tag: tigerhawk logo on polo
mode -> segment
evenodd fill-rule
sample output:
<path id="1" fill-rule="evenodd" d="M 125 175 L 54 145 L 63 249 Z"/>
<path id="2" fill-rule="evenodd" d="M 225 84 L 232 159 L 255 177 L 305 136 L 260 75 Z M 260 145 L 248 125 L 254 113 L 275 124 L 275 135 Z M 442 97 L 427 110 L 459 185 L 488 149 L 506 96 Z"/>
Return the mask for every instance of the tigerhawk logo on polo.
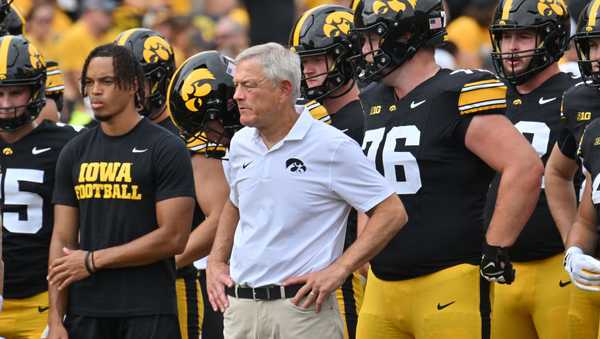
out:
<path id="1" fill-rule="evenodd" d="M 330 38 L 333 37 L 337 37 L 341 34 L 347 35 L 350 31 L 352 24 L 353 20 L 353 16 L 350 12 L 337 11 L 332 13 L 331 13 L 326 17 L 324 26 L 323 27 L 323 31 L 325 36 Z"/>
<path id="2" fill-rule="evenodd" d="M 554 14 L 558 16 L 563 16 L 566 12 L 565 8 L 567 8 L 562 0 L 540 0 L 537 5 L 537 9 L 539 14 L 545 16 L 550 16 Z"/>
<path id="3" fill-rule="evenodd" d="M 286 161 L 286 167 L 291 173 L 300 174 L 304 173 L 307 169 L 303 162 L 300 160 L 296 158 L 291 158 Z"/>
<path id="4" fill-rule="evenodd" d="M 215 76 L 206 68 L 199 68 L 190 73 L 188 77 L 184 80 L 180 93 L 187 109 L 194 112 L 197 112 L 203 104 L 203 97 L 207 95 L 212 91 L 212 87 L 208 80 L 215 80 Z"/>
<path id="5" fill-rule="evenodd" d="M 170 45 L 162 38 L 158 36 L 152 36 L 147 38 L 144 42 L 144 49 L 143 54 L 144 60 L 148 63 L 155 63 L 161 60 L 168 61 L 171 54 L 173 54 L 171 50 Z"/>
<path id="6" fill-rule="evenodd" d="M 398 0 L 378 0 L 373 3 L 373 11 L 377 14 L 382 15 L 387 13 L 391 10 L 398 13 L 402 13 L 406 10 L 408 4 L 414 10 L 417 0 L 408 0 L 407 2 L 403 2 Z"/>

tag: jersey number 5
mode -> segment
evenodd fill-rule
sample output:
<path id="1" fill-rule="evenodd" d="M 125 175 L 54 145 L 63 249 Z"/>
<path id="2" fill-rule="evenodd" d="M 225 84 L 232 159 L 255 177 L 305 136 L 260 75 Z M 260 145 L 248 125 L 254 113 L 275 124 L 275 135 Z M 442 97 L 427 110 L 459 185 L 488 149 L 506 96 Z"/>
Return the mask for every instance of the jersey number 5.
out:
<path id="1" fill-rule="evenodd" d="M 385 137 L 385 141 L 383 145 L 382 159 L 383 165 L 383 174 L 387 180 L 391 182 L 397 194 L 413 194 L 418 192 L 422 185 L 417 159 L 409 152 L 402 152 L 396 151 L 399 140 L 405 140 L 404 146 L 419 146 L 421 131 L 413 124 L 408 126 L 397 126 L 392 128 Z M 375 163 L 376 161 L 376 156 L 384 138 L 385 128 L 383 127 L 378 129 L 365 131 L 362 148 L 365 152 L 368 159 Z M 404 173 L 403 179 L 401 173 Z"/>
<path id="2" fill-rule="evenodd" d="M 42 216 L 43 198 L 38 194 L 20 190 L 20 182 L 29 182 L 42 184 L 44 181 L 44 171 L 32 169 L 20 169 L 8 168 L 5 173 L 0 175 L 0 179 L 4 182 L 3 199 L 3 215 L 4 228 L 13 233 L 17 233 L 36 234 L 42 227 Z M 9 206 L 12 210 L 17 209 L 20 211 L 6 211 Z"/>

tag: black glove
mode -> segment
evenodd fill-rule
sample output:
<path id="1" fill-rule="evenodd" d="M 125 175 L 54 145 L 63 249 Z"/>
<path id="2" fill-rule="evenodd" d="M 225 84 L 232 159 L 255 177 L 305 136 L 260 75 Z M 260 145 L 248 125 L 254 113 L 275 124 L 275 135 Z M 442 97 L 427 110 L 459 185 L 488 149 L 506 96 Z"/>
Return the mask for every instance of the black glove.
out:
<path id="1" fill-rule="evenodd" d="M 511 284 L 515 278 L 515 270 L 514 270 L 508 254 L 508 249 L 489 245 L 485 241 L 482 251 L 482 257 L 480 265 L 480 273 L 482 277 L 491 282 L 497 282 L 503 284 Z"/>

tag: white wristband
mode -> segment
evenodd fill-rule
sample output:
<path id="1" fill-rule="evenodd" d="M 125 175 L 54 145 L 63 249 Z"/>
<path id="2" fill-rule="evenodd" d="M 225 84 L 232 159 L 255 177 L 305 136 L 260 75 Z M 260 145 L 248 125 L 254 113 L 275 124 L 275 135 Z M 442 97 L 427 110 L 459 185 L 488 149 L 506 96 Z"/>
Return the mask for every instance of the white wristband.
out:
<path id="1" fill-rule="evenodd" d="M 568 248 L 565 254 L 565 256 L 567 256 L 573 254 L 584 254 L 582 249 L 576 246 L 572 246 Z"/>

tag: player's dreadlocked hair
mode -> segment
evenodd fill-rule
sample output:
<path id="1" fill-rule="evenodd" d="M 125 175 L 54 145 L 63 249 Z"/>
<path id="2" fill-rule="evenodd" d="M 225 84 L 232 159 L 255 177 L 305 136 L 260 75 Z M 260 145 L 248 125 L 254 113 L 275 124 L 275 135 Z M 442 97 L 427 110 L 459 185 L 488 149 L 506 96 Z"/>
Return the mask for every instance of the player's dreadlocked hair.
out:
<path id="1" fill-rule="evenodd" d="M 135 97 L 135 102 L 136 108 L 143 108 L 146 100 L 144 86 L 145 88 L 145 78 L 142 67 L 132 54 L 130 50 L 125 47 L 111 43 L 97 46 L 90 52 L 85 61 L 82 71 L 80 87 L 83 97 L 87 96 L 85 89 L 85 83 L 87 75 L 87 71 L 90 61 L 96 57 L 113 57 L 113 67 L 116 87 L 122 90 L 129 90 L 133 88 L 137 85 L 137 89 Z"/>

